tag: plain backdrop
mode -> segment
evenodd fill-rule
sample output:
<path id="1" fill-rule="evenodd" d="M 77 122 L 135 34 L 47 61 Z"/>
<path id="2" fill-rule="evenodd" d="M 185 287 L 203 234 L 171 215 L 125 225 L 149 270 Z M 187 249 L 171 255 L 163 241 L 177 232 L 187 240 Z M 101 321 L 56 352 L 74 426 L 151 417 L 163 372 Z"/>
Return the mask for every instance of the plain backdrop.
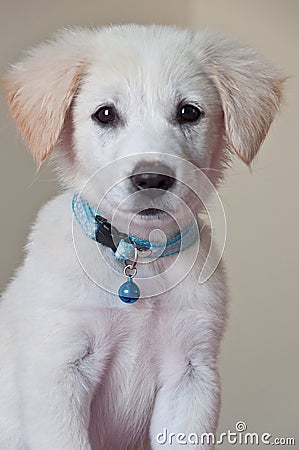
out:
<path id="1" fill-rule="evenodd" d="M 0 74 L 4 73 L 9 63 L 16 62 L 27 48 L 50 36 L 60 27 L 71 25 L 94 26 L 104 24 L 133 22 L 144 23 L 178 24 L 195 29 L 206 27 L 222 32 L 243 42 L 263 54 L 291 78 L 287 82 L 284 106 L 276 119 L 253 167 L 252 174 L 237 158 L 227 175 L 227 180 L 220 193 L 226 212 L 228 231 L 225 255 L 231 293 L 230 318 L 221 353 L 220 362 L 223 389 L 221 419 L 218 431 L 234 430 L 236 421 L 245 420 L 249 431 L 272 433 L 276 437 L 296 436 L 299 420 L 299 365 L 298 360 L 299 328 L 298 323 L 299 301 L 298 289 L 299 277 L 298 263 L 299 245 L 298 233 L 299 213 L 298 190 L 299 155 L 297 142 L 299 101 L 298 94 L 299 57 L 299 0 L 153 0 L 149 1 L 131 0 L 51 0 L 27 0 L 23 2 L 12 0 L 1 0 L 0 31 Z M 0 113 L 1 221 L 0 245 L 1 259 L 1 287 L 4 287 L 23 257 L 23 249 L 30 226 L 40 206 L 58 191 L 54 176 L 46 165 L 37 175 L 31 156 L 18 136 L 2 96 Z"/>

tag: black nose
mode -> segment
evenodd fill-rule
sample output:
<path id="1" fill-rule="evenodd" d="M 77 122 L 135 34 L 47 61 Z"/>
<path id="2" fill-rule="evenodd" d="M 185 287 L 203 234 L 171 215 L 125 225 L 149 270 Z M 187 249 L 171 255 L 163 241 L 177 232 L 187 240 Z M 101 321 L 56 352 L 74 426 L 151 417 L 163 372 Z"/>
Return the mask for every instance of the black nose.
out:
<path id="1" fill-rule="evenodd" d="M 175 180 L 174 175 L 175 175 L 171 168 L 166 165 L 160 163 L 142 162 L 136 166 L 134 171 L 135 175 L 130 176 L 133 186 L 139 190 L 152 189 L 158 189 L 162 191 L 161 194 L 163 194 L 163 190 L 168 190 L 173 184 Z"/>

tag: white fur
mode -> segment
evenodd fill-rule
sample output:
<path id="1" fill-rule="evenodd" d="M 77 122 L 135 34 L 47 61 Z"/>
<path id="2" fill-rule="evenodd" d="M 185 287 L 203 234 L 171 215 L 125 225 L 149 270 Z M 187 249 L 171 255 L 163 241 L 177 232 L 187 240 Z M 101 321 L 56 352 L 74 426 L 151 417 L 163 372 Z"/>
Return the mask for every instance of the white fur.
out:
<path id="1" fill-rule="evenodd" d="M 225 323 L 227 295 L 223 270 L 220 264 L 211 278 L 201 286 L 197 280 L 209 247 L 209 230 L 202 231 L 199 256 L 191 271 L 174 289 L 157 296 L 141 299 L 135 305 L 126 305 L 92 281 L 90 275 L 115 284 L 114 274 L 105 264 L 100 265 L 97 244 L 85 236 L 78 224 L 74 223 L 75 245 L 84 261 L 84 271 L 79 263 L 73 243 L 71 202 L 73 193 L 79 191 L 94 173 L 115 160 L 123 158 L 116 180 L 130 176 L 136 163 L 142 159 L 167 162 L 178 176 L 188 176 L 191 184 L 196 182 L 196 172 L 184 173 L 184 164 L 174 164 L 174 157 L 183 158 L 204 169 L 215 186 L 221 178 L 223 167 L 229 160 L 229 150 L 235 150 L 247 164 L 252 160 L 267 131 L 279 103 L 282 78 L 253 52 L 212 33 L 195 33 L 171 27 L 120 26 L 107 29 L 65 31 L 53 40 L 36 49 L 7 75 L 6 85 L 11 111 L 36 158 L 41 162 L 56 148 L 53 153 L 65 191 L 41 209 L 30 236 L 25 261 L 4 294 L 0 306 L 0 450 L 141 450 L 162 448 L 155 438 L 165 427 L 170 432 L 197 433 L 216 432 L 220 402 L 217 357 Z M 205 118 L 186 132 L 174 121 L 177 103 L 183 100 L 199 104 L 205 111 Z M 115 103 L 123 120 L 122 125 L 109 131 L 95 125 L 90 117 L 100 104 Z M 102 202 L 101 213 L 111 220 L 114 209 L 131 193 L 129 180 L 125 180 L 112 189 Z M 113 165 L 90 183 L 85 195 L 94 207 L 115 179 Z M 149 277 L 171 265 L 176 256 L 171 256 L 140 268 L 140 273 Z M 196 214 L 199 208 L 186 187 L 178 186 L 176 193 Z M 147 236 L 153 225 L 149 219 L 133 223 L 132 232 L 140 237 Z M 118 226 L 143 205 L 133 200 L 120 215 Z M 182 253 L 176 270 L 184 272 L 191 258 L 192 248 Z M 166 208 L 184 223 L 185 216 L 179 209 L 175 199 L 170 199 Z M 110 249 L 102 248 L 104 258 L 121 274 L 121 266 L 114 259 Z M 160 225 L 169 236 L 175 231 L 161 219 Z M 150 206 L 165 207 L 162 196 Z M 169 273 L 165 272 L 162 284 L 167 285 Z M 196 448 L 207 449 L 213 447 L 205 445 Z M 173 444 L 170 448 L 182 448 Z"/>

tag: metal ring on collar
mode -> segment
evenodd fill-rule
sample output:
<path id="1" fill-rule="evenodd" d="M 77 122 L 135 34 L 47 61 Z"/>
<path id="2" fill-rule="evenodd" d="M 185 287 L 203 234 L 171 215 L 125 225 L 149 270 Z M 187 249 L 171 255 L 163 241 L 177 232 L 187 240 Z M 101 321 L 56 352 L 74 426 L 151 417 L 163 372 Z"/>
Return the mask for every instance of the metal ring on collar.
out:
<path id="1" fill-rule="evenodd" d="M 131 268 L 135 268 L 137 264 L 138 256 L 138 250 L 137 246 L 135 242 L 132 242 L 132 243 L 134 246 L 134 257 L 131 264 L 126 264 L 133 267 Z"/>
<path id="2" fill-rule="evenodd" d="M 136 276 L 137 272 L 136 263 L 135 266 L 133 264 L 129 264 L 125 266 L 124 271 L 124 275 L 127 277 L 134 278 Z"/>

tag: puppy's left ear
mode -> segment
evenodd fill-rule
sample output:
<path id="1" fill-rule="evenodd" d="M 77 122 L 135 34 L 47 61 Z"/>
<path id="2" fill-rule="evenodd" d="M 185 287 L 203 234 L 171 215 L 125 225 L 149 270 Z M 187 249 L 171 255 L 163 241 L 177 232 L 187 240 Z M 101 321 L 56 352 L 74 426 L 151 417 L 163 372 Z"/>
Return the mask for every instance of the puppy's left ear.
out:
<path id="1" fill-rule="evenodd" d="M 75 33 L 70 30 L 65 30 L 57 35 L 55 39 L 44 44 L 32 50 L 24 60 L 13 67 L 3 79 L 4 86 L 11 113 L 23 136 L 38 163 L 41 164 L 50 154 L 56 145 L 63 127 L 66 113 L 78 88 L 81 79 L 84 63 L 80 58 L 82 51 L 78 46 Z"/>
<path id="2" fill-rule="evenodd" d="M 278 110 L 281 101 L 283 84 L 286 78 L 282 75 L 253 51 L 242 47 L 236 42 L 211 33 L 206 33 L 203 40 L 205 40 L 204 53 L 210 75 L 219 92 L 223 108 L 226 134 L 228 145 L 248 166 L 258 151 L 267 133 L 275 114 Z"/>

